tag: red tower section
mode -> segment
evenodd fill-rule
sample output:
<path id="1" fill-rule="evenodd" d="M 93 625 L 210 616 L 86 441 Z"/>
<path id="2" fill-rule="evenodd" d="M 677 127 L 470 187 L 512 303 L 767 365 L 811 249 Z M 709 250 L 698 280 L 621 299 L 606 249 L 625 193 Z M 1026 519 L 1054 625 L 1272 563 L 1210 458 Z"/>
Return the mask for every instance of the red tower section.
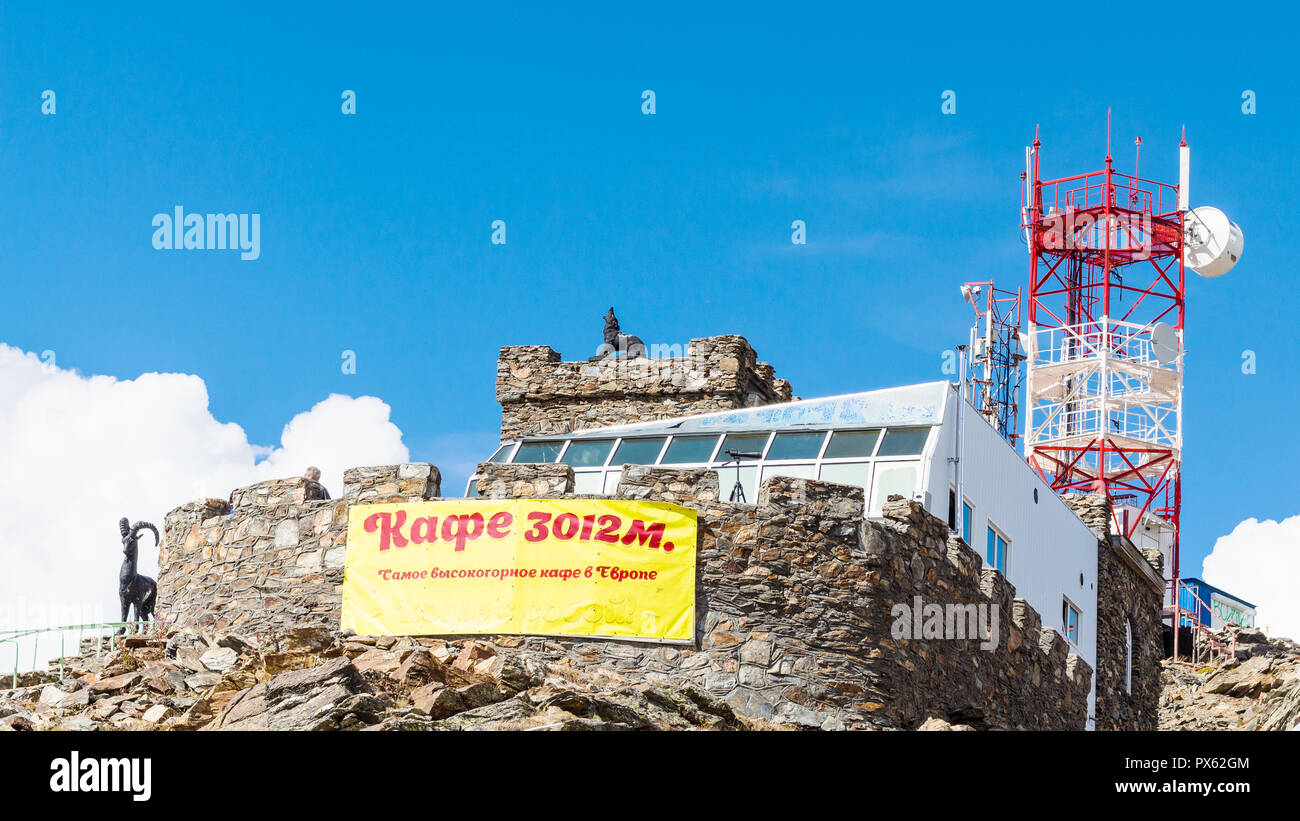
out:
<path id="1" fill-rule="evenodd" d="M 1030 254 L 1030 274 L 1027 303 L 1027 394 L 1024 441 L 1026 458 L 1057 492 L 1104 492 L 1113 503 L 1113 531 L 1129 536 L 1143 523 L 1169 530 L 1173 577 L 1177 578 L 1181 450 L 1184 311 L 1184 219 L 1186 208 L 1177 186 L 1138 177 L 1115 170 L 1108 146 L 1103 170 L 1045 181 L 1040 174 L 1040 141 L 1036 138 L 1028 154 L 1022 220 Z"/>

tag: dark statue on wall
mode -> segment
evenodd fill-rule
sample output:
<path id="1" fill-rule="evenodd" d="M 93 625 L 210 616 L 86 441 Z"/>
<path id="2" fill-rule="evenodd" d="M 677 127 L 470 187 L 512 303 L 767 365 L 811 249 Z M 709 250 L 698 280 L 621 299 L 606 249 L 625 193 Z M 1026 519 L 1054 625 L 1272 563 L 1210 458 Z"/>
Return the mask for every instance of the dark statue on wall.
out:
<path id="1" fill-rule="evenodd" d="M 645 343 L 637 336 L 621 333 L 618 320 L 611 305 L 608 313 L 604 318 L 605 322 L 604 331 L 604 342 L 598 351 L 598 355 L 589 360 L 596 361 L 607 358 L 643 358 L 647 356 Z"/>
<path id="2" fill-rule="evenodd" d="M 124 516 L 119 523 L 125 557 L 119 575 L 119 596 L 121 604 L 121 622 L 127 622 L 128 609 L 134 606 L 134 617 L 131 622 L 141 622 L 140 629 L 146 629 L 148 620 L 153 618 L 157 600 L 157 583 L 152 579 L 137 572 L 138 556 L 138 542 L 141 530 L 151 530 L 155 538 L 155 548 L 160 540 L 158 529 L 149 522 L 138 522 L 131 526 Z M 126 632 L 124 626 L 118 633 Z"/>

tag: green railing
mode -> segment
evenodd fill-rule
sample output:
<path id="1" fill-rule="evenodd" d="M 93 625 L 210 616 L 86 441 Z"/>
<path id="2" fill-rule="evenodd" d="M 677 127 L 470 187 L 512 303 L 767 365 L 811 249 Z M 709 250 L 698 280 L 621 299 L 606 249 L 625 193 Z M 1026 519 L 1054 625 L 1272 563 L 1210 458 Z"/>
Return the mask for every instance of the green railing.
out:
<path id="1" fill-rule="evenodd" d="M 123 639 L 134 637 L 160 637 L 165 634 L 166 626 L 163 622 L 154 621 L 149 623 L 117 622 L 105 622 L 11 631 L 0 631 L 0 654 L 7 645 L 13 645 L 14 663 L 11 686 L 17 688 L 21 656 L 19 641 L 30 639 L 32 643 L 32 672 L 39 669 L 40 658 L 41 636 L 52 633 L 60 633 L 58 662 L 60 679 L 64 672 L 64 660 L 68 657 L 67 644 L 70 633 L 76 633 L 76 656 L 82 655 L 82 647 L 86 638 L 93 638 L 96 643 L 95 654 L 97 658 L 104 652 L 116 652 Z M 54 659 L 47 659 L 47 669 L 52 667 Z M 142 627 L 144 632 L 132 632 Z"/>

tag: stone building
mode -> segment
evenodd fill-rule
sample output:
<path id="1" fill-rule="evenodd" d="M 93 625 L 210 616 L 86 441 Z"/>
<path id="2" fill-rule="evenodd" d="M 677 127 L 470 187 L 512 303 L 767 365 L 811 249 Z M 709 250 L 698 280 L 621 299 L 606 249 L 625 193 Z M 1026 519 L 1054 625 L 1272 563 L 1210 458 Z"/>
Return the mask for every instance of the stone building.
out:
<path id="1" fill-rule="evenodd" d="M 545 437 L 606 439 L 606 426 L 771 408 L 769 418 L 787 418 L 792 404 L 788 382 L 776 379 L 742 337 L 694 340 L 689 357 L 657 361 L 562 362 L 549 347 L 503 348 L 497 372 L 504 448 L 476 470 L 471 494 L 486 498 L 554 498 L 592 496 L 668 501 L 694 508 L 699 516 L 695 643 L 685 647 L 627 641 L 506 636 L 488 639 L 498 651 L 703 688 L 746 717 L 805 728 L 915 728 L 929 718 L 995 729 L 1155 728 L 1158 683 L 1160 605 L 1159 572 L 1132 545 L 1105 532 L 1106 500 L 1090 496 L 1066 501 L 1034 491 L 1024 527 L 1043 531 L 1011 541 L 1011 565 L 1000 567 L 997 554 L 970 545 L 975 510 L 999 511 L 1000 494 L 1030 497 L 1025 463 L 993 449 L 979 456 L 1007 475 L 979 489 L 954 487 L 939 472 L 948 465 L 947 420 L 962 418 L 942 387 L 921 386 L 939 401 L 918 455 L 882 459 L 917 459 L 917 481 L 908 493 L 881 492 L 872 481 L 833 483 L 820 474 L 833 432 L 820 429 L 815 471 L 757 472 L 747 501 L 724 501 L 717 465 L 613 464 L 605 451 L 600 486 L 580 486 L 578 470 L 554 452 L 535 460 L 500 459 L 520 452 L 520 443 Z M 167 516 L 160 562 L 160 610 L 167 619 L 211 631 L 271 632 L 306 624 L 337 628 L 350 505 L 379 501 L 420 501 L 440 497 L 440 474 L 431 464 L 404 464 L 349 470 L 339 500 L 314 500 L 302 479 L 268 482 L 235 491 L 231 503 L 211 500 L 184 505 Z M 999 613 L 991 634 L 938 638 L 900 633 L 900 609 L 931 605 L 961 613 Z M 1042 575 L 1067 544 L 1070 564 L 1046 587 Z M 1055 589 L 1068 583 L 1089 612 L 1072 614 Z M 1017 556 L 1024 563 L 1026 594 L 1014 585 Z M 762 465 L 779 433 L 765 431 Z M 1042 555 L 1037 565 L 1027 557 L 1031 540 Z M 975 499 L 969 517 L 955 503 Z M 871 462 L 882 461 L 881 444 L 874 444 Z"/>
<path id="2" fill-rule="evenodd" d="M 659 419 L 788 401 L 793 397 L 789 382 L 775 377 L 773 366 L 759 361 L 746 339 L 736 334 L 692 340 L 684 357 L 609 359 L 597 361 L 561 361 L 560 354 L 547 346 L 510 346 L 501 348 L 497 371 L 496 394 L 502 409 L 501 436 L 503 440 L 535 435 L 553 434 L 649 419 Z"/>

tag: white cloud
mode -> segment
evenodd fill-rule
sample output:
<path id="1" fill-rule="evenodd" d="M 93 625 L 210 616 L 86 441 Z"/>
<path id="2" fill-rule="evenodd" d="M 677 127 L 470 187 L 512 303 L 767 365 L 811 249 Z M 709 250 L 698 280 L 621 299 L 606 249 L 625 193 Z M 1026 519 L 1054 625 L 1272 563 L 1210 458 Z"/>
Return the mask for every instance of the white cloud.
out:
<path id="1" fill-rule="evenodd" d="M 266 479 L 300 475 L 309 464 L 318 466 L 328 490 L 338 496 L 345 467 L 402 462 L 410 458 L 400 430 L 389 421 L 389 406 L 378 398 L 332 395 L 290 420 L 276 446 L 251 445 L 240 425 L 216 421 L 209 410 L 207 386 L 197 375 L 148 373 L 131 380 L 91 376 L 47 366 L 34 355 L 0 344 L 0 579 L 0 629 L 118 620 L 117 576 L 122 557 L 117 519 L 150 520 L 162 529 L 165 513 L 178 505 L 202 497 L 227 498 L 232 489 Z M 150 534 L 142 538 L 140 572 L 157 578 L 157 556 Z M 0 668 L 12 662 L 12 651 L 0 647 Z"/>
<path id="2" fill-rule="evenodd" d="M 1280 521 L 1247 519 L 1238 524 L 1231 533 L 1218 539 L 1211 553 L 1204 559 L 1202 575 L 1205 581 L 1257 606 L 1257 626 L 1267 626 L 1271 635 L 1300 639 L 1300 596 L 1296 595 L 1295 588 L 1300 579 L 1300 514 Z"/>

